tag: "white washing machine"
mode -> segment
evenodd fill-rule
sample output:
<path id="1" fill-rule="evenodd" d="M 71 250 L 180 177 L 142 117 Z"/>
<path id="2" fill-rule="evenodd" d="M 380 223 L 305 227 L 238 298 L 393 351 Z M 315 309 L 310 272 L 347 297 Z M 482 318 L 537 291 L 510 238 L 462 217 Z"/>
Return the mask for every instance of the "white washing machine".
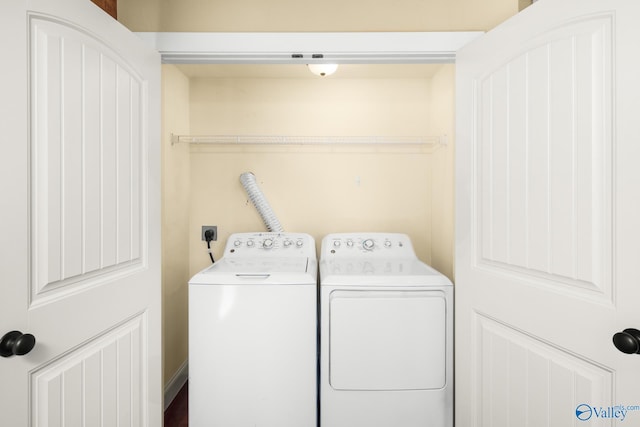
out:
<path id="1" fill-rule="evenodd" d="M 210 267 L 195 275 L 189 282 L 189 424 L 196 427 L 314 427 L 317 423 L 317 267 L 315 243 L 310 235 L 298 233 L 266 233 L 233 233 L 229 238 L 222 258 Z"/>
<path id="2" fill-rule="evenodd" d="M 323 240 L 320 261 L 320 425 L 326 427 L 451 427 L 453 423 L 453 286 L 446 277 L 417 259 L 408 235 L 393 233 L 343 233 L 327 235 Z"/>

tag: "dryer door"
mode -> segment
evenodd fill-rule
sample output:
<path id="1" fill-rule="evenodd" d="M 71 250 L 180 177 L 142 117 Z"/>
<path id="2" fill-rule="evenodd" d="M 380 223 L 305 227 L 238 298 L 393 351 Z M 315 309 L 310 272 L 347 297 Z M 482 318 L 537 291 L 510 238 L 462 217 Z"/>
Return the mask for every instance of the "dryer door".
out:
<path id="1" fill-rule="evenodd" d="M 413 390 L 442 389 L 446 384 L 446 335 L 448 326 L 446 322 L 446 294 L 441 291 L 350 290 L 336 290 L 331 293 L 329 311 L 329 380 L 332 388 L 339 390 Z"/>

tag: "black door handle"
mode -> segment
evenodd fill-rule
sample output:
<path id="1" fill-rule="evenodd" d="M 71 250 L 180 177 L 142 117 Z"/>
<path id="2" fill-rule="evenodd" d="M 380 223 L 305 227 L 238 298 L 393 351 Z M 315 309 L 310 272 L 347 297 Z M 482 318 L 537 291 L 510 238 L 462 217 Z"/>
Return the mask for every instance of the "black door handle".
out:
<path id="1" fill-rule="evenodd" d="M 615 333 L 613 337 L 613 342 L 616 348 L 622 352 L 628 354 L 640 354 L 640 330 L 629 328 L 621 332 Z"/>
<path id="2" fill-rule="evenodd" d="M 23 334 L 19 331 L 11 331 L 4 335 L 0 340 L 0 356 L 5 357 L 9 357 L 15 355 L 24 355 L 30 352 L 34 347 L 36 343 L 36 340 L 34 336 L 30 334 Z"/>

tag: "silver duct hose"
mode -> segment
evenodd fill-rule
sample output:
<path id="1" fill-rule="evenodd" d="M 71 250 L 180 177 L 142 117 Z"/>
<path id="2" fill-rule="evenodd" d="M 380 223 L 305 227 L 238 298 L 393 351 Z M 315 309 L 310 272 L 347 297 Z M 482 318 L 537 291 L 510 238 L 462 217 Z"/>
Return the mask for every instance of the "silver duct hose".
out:
<path id="1" fill-rule="evenodd" d="M 258 185 L 254 174 L 250 172 L 245 172 L 240 175 L 240 180 L 251 201 L 257 210 L 268 230 L 272 232 L 284 232 L 283 228 Z"/>

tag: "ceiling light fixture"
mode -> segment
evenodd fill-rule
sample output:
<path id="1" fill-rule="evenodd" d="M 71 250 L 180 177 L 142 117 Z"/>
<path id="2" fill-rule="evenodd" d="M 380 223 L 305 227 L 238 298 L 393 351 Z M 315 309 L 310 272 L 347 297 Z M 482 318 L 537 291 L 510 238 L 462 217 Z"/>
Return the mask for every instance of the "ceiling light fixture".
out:
<path id="1" fill-rule="evenodd" d="M 310 71 L 315 74 L 322 77 L 330 75 L 334 73 L 338 69 L 338 64 L 307 64 Z"/>

